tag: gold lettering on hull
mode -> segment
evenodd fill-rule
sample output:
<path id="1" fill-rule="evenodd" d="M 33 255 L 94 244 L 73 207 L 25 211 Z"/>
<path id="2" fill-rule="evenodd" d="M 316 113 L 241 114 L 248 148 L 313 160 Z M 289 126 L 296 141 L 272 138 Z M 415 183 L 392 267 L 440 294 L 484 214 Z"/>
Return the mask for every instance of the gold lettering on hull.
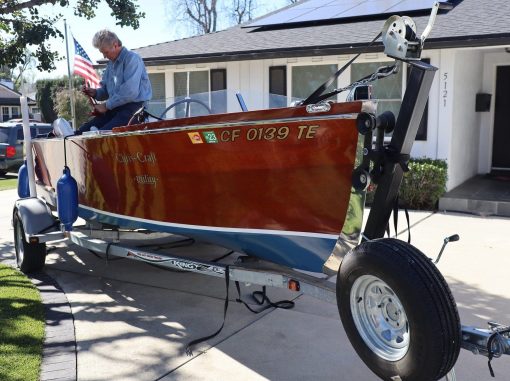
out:
<path id="1" fill-rule="evenodd" d="M 148 185 L 156 187 L 157 183 L 160 180 L 156 177 L 145 174 L 143 175 L 138 175 L 134 177 L 135 182 L 140 185 Z"/>
<path id="2" fill-rule="evenodd" d="M 116 161 L 122 164 L 128 165 L 129 164 L 139 163 L 146 164 L 155 165 L 157 161 L 156 156 L 154 152 L 146 153 L 141 152 L 137 152 L 132 154 L 120 153 L 116 154 L 115 157 Z"/>
<path id="3" fill-rule="evenodd" d="M 244 130 L 239 129 L 227 130 L 223 130 L 220 134 L 219 141 L 224 142 L 234 142 L 241 137 L 241 131 L 247 141 L 273 141 L 284 140 L 295 135 L 298 140 L 314 139 L 319 128 L 319 125 L 302 125 L 298 127 L 297 131 L 292 132 L 288 126 L 274 127 L 255 127 Z"/>

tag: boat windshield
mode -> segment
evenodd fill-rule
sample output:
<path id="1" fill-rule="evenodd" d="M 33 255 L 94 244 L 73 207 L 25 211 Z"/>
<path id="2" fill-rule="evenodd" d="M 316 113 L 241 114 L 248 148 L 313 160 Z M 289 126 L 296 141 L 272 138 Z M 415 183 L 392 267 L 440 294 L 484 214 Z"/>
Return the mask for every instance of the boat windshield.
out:
<path id="1" fill-rule="evenodd" d="M 288 96 L 268 93 L 242 92 L 244 91 L 237 92 L 230 90 L 222 90 L 203 93 L 194 93 L 187 96 L 165 97 L 155 98 L 148 102 L 148 112 L 153 116 L 158 118 L 167 119 L 183 118 L 189 116 L 199 116 L 203 115 L 267 109 L 284 107 L 288 107 L 296 100 Z"/>

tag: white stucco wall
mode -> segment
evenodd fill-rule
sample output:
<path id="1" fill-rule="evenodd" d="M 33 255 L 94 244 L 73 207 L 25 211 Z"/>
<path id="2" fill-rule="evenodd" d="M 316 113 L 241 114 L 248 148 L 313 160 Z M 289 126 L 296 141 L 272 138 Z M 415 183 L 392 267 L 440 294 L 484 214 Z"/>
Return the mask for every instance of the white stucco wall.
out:
<path id="1" fill-rule="evenodd" d="M 483 53 L 476 50 L 462 50 L 456 52 L 454 65 L 452 117 L 450 147 L 448 178 L 448 189 L 452 189 L 478 173 L 479 144 L 480 128 L 480 114 L 475 111 L 476 94 L 480 92 L 482 88 L 483 58 Z"/>

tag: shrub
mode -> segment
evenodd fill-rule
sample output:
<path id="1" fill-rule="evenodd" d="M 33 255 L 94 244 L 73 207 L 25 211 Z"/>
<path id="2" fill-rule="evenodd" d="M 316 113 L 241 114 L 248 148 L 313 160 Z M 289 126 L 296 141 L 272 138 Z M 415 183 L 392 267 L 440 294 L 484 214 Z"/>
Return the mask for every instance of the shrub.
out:
<path id="1" fill-rule="evenodd" d="M 62 89 L 68 88 L 68 77 L 66 76 L 56 79 L 44 79 L 36 81 L 36 88 L 37 92 L 36 96 L 36 100 L 44 121 L 51 124 L 58 116 L 54 110 L 55 105 L 54 104 L 56 93 Z M 73 77 L 73 86 L 75 89 L 79 89 L 83 83 L 83 79 L 80 77 Z"/>
<path id="2" fill-rule="evenodd" d="M 87 97 L 80 91 L 73 89 L 75 105 L 75 109 L 76 121 L 78 127 L 80 126 L 90 118 L 91 108 Z M 62 89 L 56 92 L 54 100 L 54 111 L 59 115 L 57 116 L 62 117 L 69 121 L 73 120 L 72 119 L 71 110 L 69 93 L 70 93 L 68 89 Z"/>
<path id="3" fill-rule="evenodd" d="M 411 159 L 408 164 L 409 171 L 405 173 L 399 192 L 399 205 L 407 207 L 411 209 L 419 209 L 432 210 L 436 209 L 439 198 L 446 192 L 447 170 L 447 163 L 443 160 L 437 160 L 425 158 L 419 159 Z M 367 204 L 372 202 L 376 187 L 371 187 L 367 195 Z"/>

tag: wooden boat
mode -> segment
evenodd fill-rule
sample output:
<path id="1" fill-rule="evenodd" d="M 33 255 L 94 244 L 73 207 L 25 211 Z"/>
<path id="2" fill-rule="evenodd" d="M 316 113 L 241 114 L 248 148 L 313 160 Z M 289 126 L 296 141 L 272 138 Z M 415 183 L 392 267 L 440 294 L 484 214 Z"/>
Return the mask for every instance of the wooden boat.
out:
<path id="1" fill-rule="evenodd" d="M 66 138 L 66 159 L 64 155 L 64 138 L 34 139 L 37 184 L 41 194 L 51 205 L 56 206 L 55 195 L 56 184 L 66 162 L 78 184 L 79 214 L 84 219 L 119 226 L 179 234 L 226 247 L 294 268 L 319 272 L 330 255 L 344 225 L 351 192 L 351 181 L 358 139 L 356 117 L 365 109 L 374 109 L 373 102 L 325 103 L 322 108 L 296 107 L 175 119 L 117 128 L 112 131 L 93 135 Z"/>
<path id="2" fill-rule="evenodd" d="M 410 244 L 393 238 L 382 238 L 397 200 L 398 191 L 437 68 L 419 60 L 423 44 L 432 27 L 439 5 L 436 1 L 425 32 L 418 39 L 414 22 L 408 17 L 391 16 L 382 31 L 385 54 L 412 65 L 399 114 L 393 126 L 376 116 L 373 101 L 324 102 L 331 94 L 320 95 L 335 80 L 331 78 L 298 107 L 184 118 L 122 127 L 104 133 L 34 140 L 27 156 L 34 152 L 35 160 L 28 160 L 26 179 L 30 192 L 19 186 L 20 198 L 12 208 L 17 265 L 25 272 L 39 271 L 44 265 L 47 242 L 64 237 L 84 248 L 111 255 L 224 278 L 226 283 L 225 315 L 228 306 L 230 281 L 286 288 L 336 303 L 347 336 L 360 357 L 373 372 L 384 380 L 428 381 L 454 377 L 453 367 L 462 347 L 492 359 L 510 353 L 510 328 L 492 322 L 490 330 L 461 326 L 456 304 L 446 282 L 432 260 Z M 139 245 L 122 244 L 119 231 L 104 230 L 104 225 L 173 233 L 216 244 L 262 259 L 227 264 L 151 251 Z M 60 206 L 65 187 L 60 180 L 63 168 L 67 180 L 69 168 L 77 182 L 78 214 L 90 225 L 77 231 L 57 232 L 59 222 L 68 230 L 75 217 L 62 219 Z M 367 222 L 361 235 L 362 209 L 369 172 L 378 184 Z M 370 75 L 370 80 L 393 73 L 396 64 Z M 336 284 L 326 277 L 297 270 L 336 274 Z M 389 145 L 384 142 L 385 129 L 395 126 Z M 49 211 L 58 205 L 60 221 Z M 191 341 L 189 346 L 211 337 Z M 356 151 L 364 152 L 356 162 Z"/>

